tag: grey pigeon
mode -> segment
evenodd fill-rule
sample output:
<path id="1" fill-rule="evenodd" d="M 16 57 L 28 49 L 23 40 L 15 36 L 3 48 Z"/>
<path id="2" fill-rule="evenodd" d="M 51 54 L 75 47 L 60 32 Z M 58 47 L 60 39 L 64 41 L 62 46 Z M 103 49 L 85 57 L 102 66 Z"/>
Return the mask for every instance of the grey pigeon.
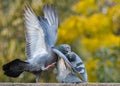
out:
<path id="1" fill-rule="evenodd" d="M 46 70 L 55 64 L 57 58 L 55 54 L 52 50 L 52 48 L 55 44 L 57 39 L 58 19 L 58 13 L 56 8 L 52 5 L 46 5 L 43 7 L 44 17 L 38 16 L 36 16 L 32 9 L 29 5 L 30 4 L 26 4 L 26 8 L 24 10 L 24 16 L 26 31 L 26 54 L 28 58 L 26 61 L 21 61 L 20 59 L 16 59 L 4 65 L 3 66 L 4 74 L 10 77 L 18 77 L 21 73 L 25 71 L 30 72 L 36 75 L 36 81 L 37 83 L 39 79 L 42 71 Z"/>
<path id="2" fill-rule="evenodd" d="M 59 83 L 81 83 L 82 81 L 78 78 L 74 72 L 69 69 L 69 67 L 64 60 L 64 59 L 58 56 L 58 61 L 57 62 L 56 69 L 53 71 L 57 74 L 56 78 Z"/>
<path id="3" fill-rule="evenodd" d="M 67 44 L 63 44 L 61 45 L 60 45 L 56 47 L 55 47 L 53 51 L 57 54 L 59 58 L 57 64 L 57 69 L 56 67 L 57 71 L 57 78 L 58 82 L 74 83 L 85 82 L 87 82 L 88 81 L 87 74 L 85 67 L 81 59 L 76 53 L 72 52 L 71 51 L 71 47 Z M 81 80 L 74 74 L 79 74 L 81 76 L 82 80 Z"/>

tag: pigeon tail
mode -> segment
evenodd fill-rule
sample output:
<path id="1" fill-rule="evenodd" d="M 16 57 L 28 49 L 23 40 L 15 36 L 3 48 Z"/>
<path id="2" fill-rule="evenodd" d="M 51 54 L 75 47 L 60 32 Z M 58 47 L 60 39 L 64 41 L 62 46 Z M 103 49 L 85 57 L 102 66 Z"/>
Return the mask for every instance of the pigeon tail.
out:
<path id="1" fill-rule="evenodd" d="M 25 67 L 26 67 L 28 63 L 20 60 L 21 59 L 16 59 L 4 65 L 3 66 L 4 74 L 10 77 L 14 77 L 14 78 L 19 76 L 21 73 L 25 71 Z"/>

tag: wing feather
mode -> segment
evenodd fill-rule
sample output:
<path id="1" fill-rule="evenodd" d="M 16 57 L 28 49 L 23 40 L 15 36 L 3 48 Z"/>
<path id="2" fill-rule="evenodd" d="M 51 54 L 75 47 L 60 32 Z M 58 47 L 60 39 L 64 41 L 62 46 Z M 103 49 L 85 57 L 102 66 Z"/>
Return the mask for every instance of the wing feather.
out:
<path id="1" fill-rule="evenodd" d="M 46 41 L 49 45 L 51 47 L 55 45 L 57 38 L 58 22 L 58 12 L 56 8 L 52 5 L 48 5 L 48 4 L 43 7 L 44 16 L 47 20 L 47 22 L 49 26 L 48 28 L 47 26 L 47 30 L 48 38 L 47 36 Z M 44 26 L 43 27 L 44 29 Z"/>
<path id="2" fill-rule="evenodd" d="M 28 58 L 32 58 L 37 56 L 39 54 L 43 52 L 47 52 L 46 48 L 45 39 L 45 35 L 43 30 L 38 19 L 32 9 L 28 4 L 26 4 L 26 8 L 24 10 L 24 16 L 26 31 L 26 53 Z"/>

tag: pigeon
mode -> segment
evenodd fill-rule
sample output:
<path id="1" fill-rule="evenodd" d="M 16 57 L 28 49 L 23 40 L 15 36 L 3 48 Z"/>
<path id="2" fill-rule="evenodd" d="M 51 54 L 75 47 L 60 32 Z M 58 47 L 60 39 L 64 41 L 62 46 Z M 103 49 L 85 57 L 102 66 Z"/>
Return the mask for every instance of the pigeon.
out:
<path id="1" fill-rule="evenodd" d="M 25 28 L 26 42 L 26 54 L 28 58 L 27 60 L 23 61 L 19 59 L 16 59 L 4 65 L 3 64 L 3 68 L 4 74 L 10 77 L 14 77 L 15 78 L 19 76 L 19 75 L 25 71 L 28 72 L 32 73 L 36 75 L 36 82 L 38 82 L 41 75 L 42 71 L 48 70 L 51 67 L 55 65 L 57 59 L 56 55 L 53 51 L 52 48 L 53 48 L 55 44 L 57 39 L 58 21 L 58 13 L 57 8 L 56 8 L 52 5 L 46 4 L 45 6 L 44 4 L 43 10 L 44 16 L 36 16 L 33 10 L 32 9 L 29 4 L 26 4 L 24 11 L 24 16 L 25 24 L 26 30 Z"/>
<path id="2" fill-rule="evenodd" d="M 68 64 L 67 66 L 63 58 L 59 57 L 58 58 L 58 59 L 56 67 L 54 70 L 55 71 L 53 72 L 57 74 L 56 78 L 59 84 L 60 83 L 80 83 L 83 81 L 79 79 L 74 72 L 70 70 Z"/>
<path id="3" fill-rule="evenodd" d="M 58 60 L 56 69 L 57 77 L 58 82 L 71 83 L 75 83 L 88 82 L 88 79 L 86 70 L 81 58 L 75 53 L 71 51 L 71 47 L 67 44 L 62 44 L 60 45 L 55 47 L 53 50 L 58 56 Z M 78 74 L 81 76 L 81 79 L 80 79 L 75 75 Z"/>

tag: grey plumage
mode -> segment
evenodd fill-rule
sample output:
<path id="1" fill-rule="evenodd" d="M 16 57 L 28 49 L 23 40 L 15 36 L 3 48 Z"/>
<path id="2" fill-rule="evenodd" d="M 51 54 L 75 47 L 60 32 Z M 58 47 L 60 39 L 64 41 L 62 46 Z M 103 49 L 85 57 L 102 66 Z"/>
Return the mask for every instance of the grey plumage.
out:
<path id="1" fill-rule="evenodd" d="M 69 53 L 72 55 L 68 55 L 70 56 L 68 57 L 75 58 L 74 61 L 71 61 L 72 66 L 74 67 L 76 72 L 81 75 L 81 77 L 83 82 L 88 82 L 87 73 L 87 72 L 81 58 L 75 53 L 73 52 Z"/>
<path id="2" fill-rule="evenodd" d="M 58 82 L 61 82 L 62 79 L 65 83 L 65 79 L 64 81 L 65 77 L 67 81 L 69 79 L 68 83 L 71 82 L 72 84 L 73 80 L 75 82 L 79 81 L 80 82 L 85 82 L 89 81 L 87 79 L 87 73 L 84 65 L 81 59 L 78 55 L 73 52 L 71 52 L 71 48 L 70 46 L 66 44 L 61 44 L 63 45 L 60 45 L 54 48 L 56 49 L 52 50 L 57 54 L 59 58 L 57 64 L 57 71 L 58 69 L 57 74 L 57 78 Z M 80 74 L 82 79 L 82 80 L 79 79 L 76 75 L 76 74 Z M 71 76 L 71 77 L 69 76 L 69 78 L 67 78 L 68 75 L 72 75 Z M 64 78 L 62 77 L 63 75 L 64 77 Z M 74 74 L 74 78 L 73 76 Z"/>
<path id="3" fill-rule="evenodd" d="M 71 52 L 71 49 L 69 45 L 61 45 L 54 48 L 53 48 L 56 42 L 57 38 L 58 20 L 58 16 L 57 9 L 52 5 L 46 5 L 43 7 L 44 17 L 40 16 L 36 16 L 31 7 L 27 4 L 26 3 L 26 7 L 24 10 L 24 16 L 25 24 L 26 30 L 25 28 L 26 42 L 26 54 L 28 58 L 26 61 L 21 61 L 20 59 L 16 59 L 4 65 L 3 66 L 4 74 L 11 77 L 18 77 L 21 73 L 25 71 L 30 72 L 36 75 L 36 81 L 37 83 L 39 79 L 42 72 L 55 64 L 57 60 L 57 56 L 58 58 L 57 67 L 58 73 L 56 74 L 58 74 L 57 78 L 59 82 L 73 83 L 86 82 L 87 80 L 87 74 L 84 65 L 78 55 L 73 52 Z M 77 73 L 82 75 L 82 80 L 81 80 L 76 76 L 76 72 Z"/>
<path id="4" fill-rule="evenodd" d="M 26 54 L 28 58 L 26 61 L 16 60 L 13 61 L 9 63 L 4 65 L 3 68 L 4 71 L 7 76 L 14 77 L 18 77 L 21 73 L 25 71 L 30 72 L 36 75 L 36 82 L 38 82 L 38 80 L 41 74 L 41 72 L 47 69 L 53 65 L 55 64 L 57 58 L 55 54 L 52 50 L 52 48 L 56 42 L 57 38 L 58 20 L 58 16 L 57 9 L 52 5 L 46 5 L 43 7 L 44 17 L 38 16 L 40 17 L 37 17 L 32 9 L 29 5 L 30 4 L 26 4 L 24 11 L 24 17 L 26 30 L 25 36 L 26 34 Z M 18 70 L 18 69 L 22 70 L 20 73 Z M 18 63 L 19 63 L 19 65 L 15 65 Z M 16 69 L 13 69 L 14 67 Z M 14 75 L 17 74 L 16 76 Z M 13 68 L 11 68 L 12 66 Z"/>
<path id="5" fill-rule="evenodd" d="M 56 74 L 57 74 L 56 78 L 59 83 L 78 83 L 82 82 L 76 75 L 73 71 L 70 71 L 69 67 L 64 60 L 64 59 L 58 56 L 58 59 L 56 69 Z"/>

